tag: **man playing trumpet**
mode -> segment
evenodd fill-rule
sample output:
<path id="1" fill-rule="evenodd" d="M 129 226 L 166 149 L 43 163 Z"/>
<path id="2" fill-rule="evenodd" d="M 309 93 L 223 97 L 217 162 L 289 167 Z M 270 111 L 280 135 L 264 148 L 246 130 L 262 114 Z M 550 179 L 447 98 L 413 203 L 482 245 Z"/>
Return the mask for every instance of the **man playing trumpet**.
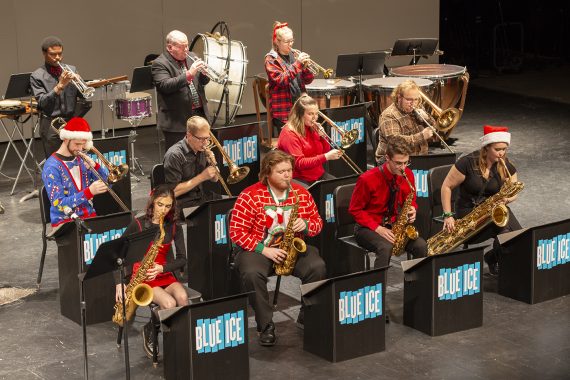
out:
<path id="1" fill-rule="evenodd" d="M 80 117 L 76 117 L 71 119 L 59 133 L 59 138 L 64 141 L 60 144 L 60 148 L 46 160 L 42 173 L 42 179 L 50 201 L 50 219 L 53 227 L 70 221 L 73 214 L 83 219 L 96 216 L 92 200 L 94 196 L 108 191 L 107 185 L 103 181 L 107 180 L 108 170 L 81 152 L 88 150 L 92 145 L 93 138 L 90 127 L 86 120 Z M 91 170 L 96 170 L 103 180 L 99 179 Z"/>

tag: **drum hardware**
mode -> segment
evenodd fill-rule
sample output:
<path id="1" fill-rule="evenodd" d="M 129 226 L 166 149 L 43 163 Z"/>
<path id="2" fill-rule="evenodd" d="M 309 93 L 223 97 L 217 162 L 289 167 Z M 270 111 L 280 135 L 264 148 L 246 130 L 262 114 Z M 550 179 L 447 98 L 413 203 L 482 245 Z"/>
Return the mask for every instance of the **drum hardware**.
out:
<path id="1" fill-rule="evenodd" d="M 207 157 L 210 162 L 210 165 L 216 168 L 217 177 L 225 191 L 228 196 L 233 196 L 226 183 L 230 184 L 234 184 L 239 182 L 245 178 L 249 174 L 250 168 L 246 166 L 238 167 L 225 151 L 215 136 L 209 131 L 210 137 L 212 143 L 208 145 L 205 149 L 210 152 L 213 147 L 217 147 L 226 163 L 228 164 L 230 174 L 225 182 L 222 177 L 219 169 L 215 161 L 214 162 L 210 161 L 210 155 L 207 153 Z"/>
<path id="2" fill-rule="evenodd" d="M 461 117 L 462 112 L 455 108 L 451 107 L 444 110 L 436 105 L 422 90 L 418 90 L 420 97 L 431 107 L 433 112 L 437 117 L 435 126 L 429 126 L 433 128 L 431 129 L 436 129 L 442 133 L 447 133 L 448 135 L 456 125 Z M 438 133 L 438 137 L 441 138 Z"/>
<path id="3" fill-rule="evenodd" d="M 422 113 L 418 108 L 414 108 L 413 112 L 426 124 L 428 128 L 429 128 L 433 131 L 434 135 L 436 135 L 442 144 L 446 148 L 450 151 L 450 152 L 455 154 L 455 152 L 445 141 L 438 132 L 436 128 L 427 121 L 422 114 Z"/>
<path id="4" fill-rule="evenodd" d="M 317 75 L 322 72 L 325 79 L 331 78 L 333 74 L 333 70 L 332 68 L 328 68 L 326 69 L 311 59 L 309 58 L 306 64 L 305 65 L 306 69 L 307 67 L 313 75 Z M 302 52 L 299 50 L 295 49 L 291 49 L 296 59 Z"/>
<path id="5" fill-rule="evenodd" d="M 206 67 L 206 68 L 203 72 L 204 76 L 205 75 L 211 80 L 217 83 L 222 84 L 223 84 L 227 77 L 227 73 L 220 73 L 215 70 L 205 62 L 204 63 Z M 187 58 L 188 58 L 193 61 L 191 62 L 195 62 L 200 59 L 199 58 L 195 58 L 190 55 L 191 54 L 186 53 Z"/>
<path id="6" fill-rule="evenodd" d="M 84 98 L 87 99 L 91 98 L 94 94 L 95 90 L 94 88 L 89 86 L 75 73 L 65 64 L 61 64 L 61 62 L 57 61 L 58 66 L 64 71 L 68 71 L 72 73 L 73 77 L 72 77 L 71 81 Z"/>

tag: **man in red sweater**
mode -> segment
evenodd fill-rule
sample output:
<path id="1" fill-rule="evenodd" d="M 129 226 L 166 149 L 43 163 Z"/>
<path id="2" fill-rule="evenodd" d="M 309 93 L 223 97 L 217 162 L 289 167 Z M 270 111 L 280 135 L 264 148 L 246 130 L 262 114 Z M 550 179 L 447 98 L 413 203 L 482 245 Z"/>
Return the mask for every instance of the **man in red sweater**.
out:
<path id="1" fill-rule="evenodd" d="M 313 199 L 306 189 L 301 186 L 291 182 L 292 175 L 293 157 L 279 150 L 272 150 L 264 157 L 261 163 L 259 182 L 245 189 L 239 196 L 232 211 L 230 225 L 230 238 L 240 249 L 235 258 L 235 262 L 245 291 L 255 291 L 250 297 L 250 302 L 255 312 L 260 345 L 271 346 L 275 344 L 275 327 L 272 319 L 273 309 L 270 303 L 267 288 L 267 277 L 274 273 L 274 264 L 281 264 L 289 254 L 279 247 L 289 224 L 289 219 L 294 207 L 297 207 L 297 217 L 291 225 L 296 237 L 315 236 L 321 231 L 323 224 Z M 292 275 L 300 278 L 304 284 L 324 279 L 326 274 L 325 264 L 315 247 L 307 246 L 306 252 L 299 255 Z M 301 325 L 303 321 L 303 305 L 297 321 Z"/>
<path id="2" fill-rule="evenodd" d="M 411 148 L 401 136 L 395 136 L 388 140 L 385 163 L 364 173 L 358 178 L 349 207 L 349 211 L 356 221 L 355 232 L 355 238 L 359 245 L 372 252 L 376 252 L 375 269 L 389 265 L 391 256 L 391 251 L 394 241 L 394 235 L 391 229 L 392 224 L 396 221 L 399 211 L 411 190 L 401 173 L 403 168 L 410 183 L 414 186 L 414 174 L 408 167 Z M 419 236 L 416 240 L 410 240 L 406 246 L 406 251 L 412 254 L 413 258 L 424 257 L 427 253 L 427 243 Z M 408 214 L 408 220 L 411 224 L 415 221 L 417 208 L 416 197 L 414 193 L 411 209 Z"/>

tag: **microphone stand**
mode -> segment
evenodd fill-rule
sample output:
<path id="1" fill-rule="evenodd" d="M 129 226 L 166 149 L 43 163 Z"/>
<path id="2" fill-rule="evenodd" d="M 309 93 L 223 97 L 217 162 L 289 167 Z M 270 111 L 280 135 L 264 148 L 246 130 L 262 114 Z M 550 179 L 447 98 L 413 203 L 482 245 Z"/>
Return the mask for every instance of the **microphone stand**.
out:
<path id="1" fill-rule="evenodd" d="M 88 365 L 87 342 L 86 319 L 86 306 L 84 286 L 84 282 L 85 272 L 78 274 L 80 285 L 80 308 L 81 318 L 83 347 L 84 375 L 84 379 L 87 380 L 88 378 Z M 83 244 L 83 236 L 81 233 L 85 226 L 81 223 L 79 218 L 73 220 L 79 233 L 81 237 L 78 241 L 77 253 L 81 252 L 81 248 Z M 83 268 L 83 256 L 78 254 L 78 267 Z"/>
<path id="2" fill-rule="evenodd" d="M 123 325 L 119 327 L 121 333 L 123 333 L 124 345 L 125 369 L 126 379 L 130 380 L 130 364 L 128 344 L 128 323 L 126 319 L 126 314 L 125 291 L 125 285 L 123 279 L 125 276 L 124 260 L 121 258 L 117 258 L 117 263 L 119 266 L 119 270 L 121 274 L 121 286 L 122 298 L 121 296 Z M 119 340 L 116 344 L 120 345 Z"/>

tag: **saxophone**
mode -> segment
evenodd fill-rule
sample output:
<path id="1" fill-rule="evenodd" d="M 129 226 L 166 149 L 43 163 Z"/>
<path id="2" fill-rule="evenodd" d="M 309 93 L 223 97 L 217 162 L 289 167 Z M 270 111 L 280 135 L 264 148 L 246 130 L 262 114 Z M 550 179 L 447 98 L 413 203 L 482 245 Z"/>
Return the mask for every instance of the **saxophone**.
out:
<path id="1" fill-rule="evenodd" d="M 416 229 L 413 225 L 408 223 L 408 212 L 412 206 L 412 202 L 414 194 L 416 191 L 408 179 L 405 173 L 405 170 L 402 170 L 402 175 L 405 179 L 411 191 L 407 196 L 398 216 L 396 221 L 392 227 L 392 231 L 395 237 L 395 241 L 391 251 L 391 256 L 400 256 L 405 250 L 406 245 L 409 240 L 416 240 L 418 237 L 418 233 Z"/>
<path id="2" fill-rule="evenodd" d="M 294 269 L 297 259 L 299 253 L 304 253 L 306 250 L 306 244 L 302 239 L 295 237 L 295 233 L 293 229 L 293 225 L 298 216 L 299 198 L 296 190 L 291 187 L 292 190 L 295 196 L 295 203 L 293 206 L 284 234 L 283 239 L 278 247 L 287 252 L 287 258 L 280 264 L 274 264 L 275 272 L 278 275 L 291 275 Z"/>
<path id="3" fill-rule="evenodd" d="M 130 320 L 134 314 L 138 306 L 146 306 L 151 303 L 153 296 L 153 291 L 151 287 L 143 282 L 146 278 L 147 270 L 153 266 L 157 255 L 165 237 L 164 222 L 164 215 L 161 215 L 159 223 L 160 233 L 159 237 L 153 242 L 142 261 L 136 273 L 132 277 L 125 289 L 125 295 L 126 321 Z M 123 316 L 123 306 L 122 302 L 117 302 L 114 307 L 115 311 L 112 320 L 115 323 L 122 327 L 124 323 Z"/>
<path id="4" fill-rule="evenodd" d="M 428 239 L 427 243 L 428 247 L 428 256 L 436 255 L 449 252 L 470 238 L 492 222 L 498 226 L 503 227 L 507 225 L 509 218 L 509 212 L 507 208 L 501 201 L 505 198 L 511 198 L 520 192 L 525 187 L 522 182 L 513 182 L 512 177 L 507 168 L 503 160 L 499 159 L 500 162 L 504 167 L 509 177 L 509 179 L 503 183 L 499 192 L 489 197 L 484 201 L 473 209 L 470 213 L 455 222 L 455 227 L 453 232 L 449 232 L 444 229 Z"/>

